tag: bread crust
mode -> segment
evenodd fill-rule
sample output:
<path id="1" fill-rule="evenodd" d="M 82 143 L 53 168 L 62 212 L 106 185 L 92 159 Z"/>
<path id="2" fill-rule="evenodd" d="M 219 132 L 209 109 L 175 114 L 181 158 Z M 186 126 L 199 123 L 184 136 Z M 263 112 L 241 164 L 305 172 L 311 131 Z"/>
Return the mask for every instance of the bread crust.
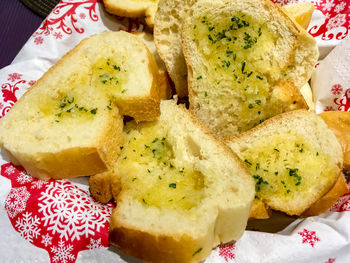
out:
<path id="1" fill-rule="evenodd" d="M 343 175 L 341 174 L 331 189 L 324 195 L 318 200 L 314 203 L 306 210 L 302 213 L 301 217 L 317 216 L 318 215 L 327 211 L 331 206 L 335 204 L 338 199 L 349 191 L 346 181 Z"/>
<path id="2" fill-rule="evenodd" d="M 153 28 L 154 24 L 154 18 L 157 8 L 157 1 L 152 2 L 150 1 L 146 1 L 144 2 L 140 1 L 118 0 L 103 0 L 104 5 L 107 12 L 118 16 L 134 18 L 141 17 L 145 16 L 145 21 L 149 27 Z"/>
<path id="3" fill-rule="evenodd" d="M 344 171 L 346 174 L 350 174 L 350 132 L 349 134 L 350 128 L 350 112 L 338 111 L 328 111 L 320 114 L 319 115 L 325 122 L 329 128 L 330 128 L 337 138 L 341 146 L 343 151 L 344 163 Z"/>
<path id="4" fill-rule="evenodd" d="M 185 123 L 192 128 L 183 132 L 185 134 L 190 130 L 194 133 L 200 133 L 197 143 L 205 138 L 208 145 L 202 145 L 200 152 L 192 153 L 191 149 L 185 149 L 179 144 L 172 146 L 184 154 L 188 153 L 197 160 L 195 165 L 199 165 L 200 160 L 208 160 L 212 158 L 216 158 L 209 148 L 216 152 L 220 152 L 221 161 L 217 160 L 217 167 L 226 171 L 222 166 L 221 162 L 231 163 L 237 177 L 237 182 L 244 183 L 245 188 L 235 189 L 234 184 L 227 192 L 227 198 L 234 198 L 236 191 L 242 194 L 237 195 L 239 206 L 234 203 L 218 203 L 206 196 L 193 209 L 182 211 L 180 207 L 178 212 L 169 208 L 161 208 L 150 206 L 135 199 L 128 191 L 129 184 L 123 188 L 119 195 L 114 197 L 118 205 L 111 216 L 110 231 L 110 243 L 129 254 L 149 262 L 198 262 L 210 254 L 212 248 L 222 242 L 227 242 L 240 237 L 243 233 L 250 209 L 251 203 L 242 197 L 243 193 L 253 199 L 253 181 L 236 155 L 223 142 L 216 139 L 212 132 L 182 105 L 175 106 L 175 102 L 163 101 L 168 106 L 161 106 L 162 113 L 160 117 L 159 122 L 166 127 L 170 126 L 166 133 L 169 138 L 175 137 L 182 141 L 193 134 L 184 135 L 182 140 L 176 136 L 183 136 L 177 132 L 179 127 L 183 127 Z M 199 228 L 195 228 L 189 232 L 175 227 L 170 222 L 164 222 L 170 212 L 174 218 L 179 219 L 185 230 L 190 228 L 186 224 L 194 224 L 193 217 L 198 214 L 197 210 L 203 212 L 198 219 L 198 224 L 202 224 Z M 123 174 L 127 171 L 120 171 L 116 165 L 115 172 Z M 140 214 L 146 219 L 139 221 Z M 190 161 L 189 157 L 181 157 L 186 158 L 186 162 Z M 208 180 L 214 185 L 213 178 Z M 208 213 L 208 209 L 213 209 L 212 213 Z M 173 131 L 173 125 L 178 127 Z M 175 156 L 180 153 L 176 151 Z M 174 104 L 170 107 L 169 103 Z"/>
<path id="5" fill-rule="evenodd" d="M 202 243 L 199 243 L 190 236 L 185 233 L 179 236 L 169 235 L 146 231 L 129 226 L 119 222 L 118 219 L 120 216 L 116 210 L 114 210 L 111 217 L 110 225 L 109 242 L 127 253 L 148 262 L 160 263 L 181 262 L 197 262 L 205 258 L 210 252 L 211 244 L 209 239 L 201 239 Z M 202 249 L 196 254 L 195 254 L 201 247 Z"/>
<path id="6" fill-rule="evenodd" d="M 282 211 L 290 215 L 301 215 L 307 208 L 314 207 L 307 213 L 321 213 L 326 207 L 329 208 L 344 192 L 344 183 L 338 178 L 342 170 L 343 162 L 340 146 L 332 132 L 327 140 L 328 149 L 327 154 L 332 154 L 332 161 L 337 162 L 335 164 L 338 168 L 338 172 L 331 175 L 334 179 L 332 183 L 318 190 L 317 197 L 315 193 L 316 200 L 311 202 L 311 200 L 303 204 L 305 208 L 295 207 L 292 209 L 287 209 L 287 203 Z M 314 113 L 303 110 L 296 110 L 281 114 L 267 120 L 261 124 L 238 136 L 232 136 L 225 139 L 228 144 L 235 141 L 245 141 L 250 139 L 248 138 L 253 138 L 256 133 L 262 138 L 266 137 L 265 131 L 272 130 L 268 127 L 275 127 L 277 133 L 279 127 L 281 127 L 288 119 L 292 120 L 293 119 L 302 118 L 306 114 L 314 115 L 322 122 L 324 121 Z M 271 204 L 267 204 L 274 210 L 282 210 L 275 207 Z M 333 148 L 330 152 L 330 143 L 333 143 Z M 335 184 L 337 180 L 340 180 L 337 184 Z M 266 202 L 266 199 L 261 201 Z"/>
<path id="7" fill-rule="evenodd" d="M 271 211 L 263 201 L 256 199 L 254 199 L 253 202 L 251 212 L 250 210 L 249 220 L 260 219 L 266 219 L 270 218 L 271 212 Z"/>
<path id="8" fill-rule="evenodd" d="M 110 102 L 109 108 L 99 110 L 98 114 L 94 117 L 103 118 L 103 122 L 99 126 L 98 134 L 93 138 L 81 145 L 77 142 L 73 145 L 67 142 L 67 146 L 58 146 L 57 149 L 45 149 L 26 152 L 7 139 L 6 131 L 0 132 L 0 143 L 9 154 L 10 158 L 14 163 L 23 165 L 26 170 L 33 176 L 42 179 L 48 179 L 50 178 L 59 179 L 91 175 L 101 173 L 113 167 L 115 161 L 119 153 L 119 148 L 122 144 L 122 137 L 123 121 L 120 113 L 129 115 L 133 117 L 138 121 L 145 120 L 155 120 L 159 115 L 159 102 L 160 104 L 159 91 L 158 68 L 151 53 L 140 39 L 125 32 L 105 32 L 83 40 L 73 49 L 67 53 L 38 80 L 19 100 L 5 117 L 0 120 L 1 124 L 14 129 L 13 120 L 17 115 L 12 116 L 13 112 L 19 111 L 18 106 L 23 100 L 24 105 L 28 105 L 31 94 L 41 88 L 48 86 L 52 79 L 56 80 L 56 71 L 62 70 L 66 70 L 68 64 L 77 57 L 82 60 L 81 64 L 85 73 L 90 70 L 93 62 L 88 59 L 88 56 L 81 56 L 82 53 L 89 52 L 90 44 L 99 41 L 115 41 L 115 35 L 120 34 L 119 39 L 125 39 L 138 42 L 141 46 L 138 50 L 142 50 L 147 52 L 148 70 L 152 79 L 150 88 L 148 94 L 144 95 L 123 97 L 123 95 Z M 62 83 L 58 81 L 57 94 L 61 91 L 59 87 Z M 74 78 L 79 77 L 79 73 L 74 70 Z M 105 103 L 104 99 L 100 99 L 97 103 Z M 32 94 L 33 98 L 40 95 Z M 66 93 L 65 88 L 62 93 Z M 109 56 L 108 52 L 105 56 Z M 54 107 L 50 105 L 47 107 Z"/>

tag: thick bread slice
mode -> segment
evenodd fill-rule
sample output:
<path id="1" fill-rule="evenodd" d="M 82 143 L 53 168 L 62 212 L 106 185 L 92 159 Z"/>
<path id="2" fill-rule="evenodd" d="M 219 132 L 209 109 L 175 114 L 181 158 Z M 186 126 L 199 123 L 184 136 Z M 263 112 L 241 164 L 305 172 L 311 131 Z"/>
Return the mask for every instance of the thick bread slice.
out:
<path id="1" fill-rule="evenodd" d="M 289 73 L 293 68 L 301 77 L 304 60 L 316 60 L 317 49 L 315 41 L 310 37 L 314 47 L 306 46 L 303 55 L 294 53 L 299 49 L 300 39 L 306 37 L 285 13 L 277 6 L 268 0 L 225 1 L 217 0 L 218 1 L 201 0 L 194 5 L 183 25 L 183 50 L 188 68 L 188 82 L 190 106 L 194 113 L 220 136 L 228 136 L 246 131 L 265 120 L 273 116 L 286 111 L 307 107 L 299 91 L 301 82 L 295 78 L 295 73 Z M 303 85 L 307 80 L 303 78 Z M 307 68 L 312 66 L 307 63 Z"/>
<path id="2" fill-rule="evenodd" d="M 211 133 L 203 127 L 201 123 L 182 106 L 178 106 L 172 101 L 161 101 L 161 115 L 159 121 L 128 126 L 125 130 L 125 144 L 115 169 L 121 180 L 122 191 L 117 198 L 117 206 L 111 217 L 110 230 L 110 242 L 127 253 L 149 262 L 197 262 L 208 256 L 212 248 L 223 242 L 236 240 L 242 235 L 246 225 L 254 194 L 254 182 L 247 174 L 242 164 L 232 152 L 221 142 L 217 141 Z"/>
<path id="3" fill-rule="evenodd" d="M 169 74 L 175 85 L 176 91 L 180 97 L 186 96 L 188 94 L 187 85 L 187 70 L 186 63 L 184 59 L 181 41 L 181 35 L 182 21 L 187 17 L 191 15 L 189 11 L 198 0 L 187 0 L 183 1 L 177 0 L 160 0 L 158 4 L 158 8 L 155 19 L 154 34 L 156 46 L 161 57 L 164 61 L 167 67 Z M 300 68 L 298 74 L 301 70 L 302 76 L 297 76 L 298 86 L 299 88 L 306 83 L 309 78 L 311 73 L 309 63 L 313 64 L 316 62 L 318 55 L 318 51 L 315 42 L 312 38 L 306 31 L 299 28 L 300 37 L 298 46 L 302 49 L 296 49 L 293 55 L 297 58 L 295 64 L 300 63 L 294 67 Z M 295 17 L 305 24 L 308 16 L 308 12 L 305 16 L 297 15 L 300 13 L 296 13 L 297 8 L 291 9 L 292 17 Z M 309 42 L 314 45 L 311 48 L 308 52 L 312 52 L 304 59 L 304 46 L 306 45 L 310 46 Z M 294 76 L 290 76 L 289 80 L 294 81 Z M 294 73 L 291 69 L 288 73 Z M 275 27 L 279 27 L 276 23 Z M 296 22 L 293 22 L 297 27 Z"/>
<path id="4" fill-rule="evenodd" d="M 157 86 L 157 79 L 158 69 L 152 56 L 142 41 L 134 35 L 124 32 L 105 32 L 84 40 L 52 67 L 13 107 L 0 121 L 0 144 L 9 155 L 14 163 L 23 165 L 28 172 L 35 177 L 43 179 L 52 178 L 56 179 L 90 175 L 102 172 L 114 164 L 122 141 L 122 114 L 131 115 L 137 120 L 155 120 L 160 113 Z"/>
<path id="5" fill-rule="evenodd" d="M 270 208 L 284 212 L 290 215 L 300 215 L 332 188 L 342 171 L 343 155 L 338 141 L 321 118 L 314 113 L 302 110 L 298 110 L 278 115 L 247 132 L 226 142 L 245 164 L 256 183 L 256 197 L 266 203 Z"/>
<path id="6" fill-rule="evenodd" d="M 158 87 L 159 93 L 159 97 L 162 99 L 170 99 L 172 95 L 172 90 L 169 77 L 167 72 L 166 67 L 163 61 L 160 57 L 156 49 L 154 41 L 154 38 L 152 34 L 144 32 L 134 32 L 135 35 L 142 39 L 152 54 L 157 64 L 159 70 L 159 74 L 158 78 L 159 88 Z"/>
<path id="7" fill-rule="evenodd" d="M 115 15 L 129 17 L 133 18 L 145 16 L 145 20 L 148 26 L 153 28 L 154 24 L 154 18 L 157 8 L 158 0 L 103 0 L 105 7 L 106 11 L 110 13 Z"/>

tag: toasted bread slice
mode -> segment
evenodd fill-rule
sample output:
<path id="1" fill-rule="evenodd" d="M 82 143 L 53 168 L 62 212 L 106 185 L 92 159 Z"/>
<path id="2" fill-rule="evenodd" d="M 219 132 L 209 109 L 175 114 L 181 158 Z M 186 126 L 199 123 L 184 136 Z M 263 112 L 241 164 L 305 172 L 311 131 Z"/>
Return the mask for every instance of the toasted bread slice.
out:
<path id="1" fill-rule="evenodd" d="M 221 137 L 237 134 L 248 130 L 266 119 L 283 112 L 300 108 L 307 108 L 306 104 L 299 91 L 301 87 L 294 77 L 296 72 L 303 80 L 303 85 L 306 81 L 301 71 L 304 67 L 312 69 L 312 65 L 303 60 L 309 60 L 316 61 L 317 47 L 315 41 L 310 37 L 314 47 L 306 46 L 303 54 L 299 57 L 295 53 L 299 48 L 301 38 L 305 37 L 289 17 L 282 12 L 278 6 L 267 0 L 225 1 L 216 1 L 200 0 L 193 6 L 183 25 L 183 50 L 188 68 L 188 83 L 190 107 L 197 117 L 206 123 Z M 295 74 L 289 73 L 293 67 Z M 290 79 L 290 74 L 294 76 Z"/>
<path id="2" fill-rule="evenodd" d="M 305 2 L 303 3 L 289 4 L 282 7 L 283 10 L 301 26 L 306 30 L 308 27 L 310 23 L 314 9 L 315 9 L 314 4 L 309 2 Z"/>
<path id="3" fill-rule="evenodd" d="M 185 18 L 191 16 L 190 11 L 192 7 L 199 0 L 187 0 L 183 1 L 177 0 L 160 0 L 158 4 L 158 8 L 155 19 L 154 34 L 156 46 L 161 57 L 164 61 L 168 70 L 169 74 L 175 85 L 176 91 L 180 97 L 188 95 L 187 84 L 187 70 L 186 63 L 184 59 L 181 41 L 181 33 L 182 23 Z M 297 46 L 302 48 L 296 48 L 291 54 L 291 61 L 295 59 L 295 67 L 287 72 L 290 76 L 289 81 L 297 81 L 299 89 L 310 77 L 313 66 L 317 59 L 318 53 L 315 42 L 309 34 L 304 30 L 298 28 L 297 30 L 300 37 Z M 305 23 L 309 14 L 299 15 L 298 8 L 291 9 L 292 15 L 299 21 Z M 309 49 L 310 54 L 305 57 L 304 49 Z M 245 1 L 239 1 L 238 8 L 243 5 Z M 296 69 L 299 75 L 296 80 L 294 72 Z M 228 5 L 236 5 L 234 1 L 229 1 Z M 257 7 L 257 12 L 260 12 L 261 7 Z M 276 9 L 280 9 L 278 6 L 273 9 L 274 13 Z M 264 14 L 257 14 L 258 18 Z M 293 21 L 294 26 L 297 27 L 296 22 Z M 279 27 L 277 24 L 273 27 Z M 307 10 L 310 10 L 309 5 Z"/>
<path id="4" fill-rule="evenodd" d="M 170 99 L 172 95 L 172 89 L 169 77 L 167 72 L 166 67 L 163 61 L 160 57 L 156 49 L 154 41 L 154 38 L 152 34 L 144 32 L 134 32 L 135 35 L 142 39 L 152 54 L 157 64 L 159 70 L 159 74 L 158 78 L 159 86 L 158 91 L 159 89 L 159 97 L 162 99 Z"/>
<path id="5" fill-rule="evenodd" d="M 343 161 L 342 150 L 337 139 L 321 118 L 314 113 L 303 110 L 299 110 L 278 115 L 247 132 L 226 142 L 245 164 L 256 183 L 256 197 L 261 200 L 272 209 L 281 211 L 291 215 L 300 215 L 332 188 L 341 174 Z"/>
<path id="6" fill-rule="evenodd" d="M 137 120 L 155 120 L 160 114 L 157 86 L 157 79 L 158 69 L 152 56 L 142 41 L 134 35 L 124 32 L 105 32 L 84 40 L 58 62 L 26 93 L 0 121 L 0 144 L 9 155 L 15 164 L 21 164 L 32 176 L 43 179 L 52 178 L 57 179 L 91 175 L 105 171 L 114 164 L 122 141 L 122 114 L 130 115 Z"/>
<path id="7" fill-rule="evenodd" d="M 197 262 L 208 256 L 212 249 L 220 243 L 238 239 L 242 235 L 246 225 L 254 194 L 254 183 L 252 179 L 246 172 L 242 164 L 229 148 L 221 142 L 217 141 L 211 133 L 203 127 L 201 123 L 182 106 L 178 106 L 172 101 L 161 101 L 161 115 L 159 121 L 150 123 L 130 124 L 124 129 L 125 143 L 121 154 L 116 165 L 115 170 L 121 181 L 121 191 L 117 198 L 117 206 L 111 217 L 110 230 L 110 240 L 112 244 L 120 248 L 125 252 L 149 262 Z"/>
<path id="8" fill-rule="evenodd" d="M 350 118 L 350 112 L 338 111 L 329 111 L 318 114 L 326 123 L 329 128 L 330 128 L 337 138 L 343 150 L 344 162 L 344 171 L 346 174 L 350 174 Z"/>
<path id="9" fill-rule="evenodd" d="M 153 28 L 154 24 L 154 18 L 157 8 L 158 0 L 103 0 L 106 11 L 110 13 L 115 15 L 134 18 L 139 17 L 145 17 L 145 22 L 146 20 L 147 25 Z"/>
<path id="10" fill-rule="evenodd" d="M 301 215 L 302 217 L 315 216 L 325 212 L 333 205 L 338 199 L 349 191 L 346 181 L 343 175 L 340 175 L 337 180 L 333 187 L 324 195 L 318 200 L 314 203 L 305 211 Z M 251 211 L 249 216 L 249 220 L 258 219 L 268 219 L 271 214 L 271 210 L 262 200 L 254 199 Z"/>

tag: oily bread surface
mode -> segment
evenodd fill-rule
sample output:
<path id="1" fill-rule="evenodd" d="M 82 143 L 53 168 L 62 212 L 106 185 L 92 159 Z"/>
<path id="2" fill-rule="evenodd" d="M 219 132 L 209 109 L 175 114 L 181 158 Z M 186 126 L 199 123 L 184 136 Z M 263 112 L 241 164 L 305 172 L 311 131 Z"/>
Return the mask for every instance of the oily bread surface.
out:
<path id="1" fill-rule="evenodd" d="M 125 32 L 106 32 L 91 37 L 83 41 L 59 61 L 29 90 L 21 98 L 1 121 L 0 142 L 4 150 L 15 164 L 21 164 L 32 176 L 44 179 L 52 178 L 59 179 L 80 176 L 86 176 L 102 172 L 112 166 L 118 154 L 118 149 L 122 142 L 121 138 L 123 124 L 121 114 L 134 115 L 136 120 L 148 119 L 155 119 L 159 114 L 159 101 L 157 89 L 157 67 L 152 56 L 141 40 Z M 113 64 L 113 56 L 125 51 L 123 59 L 127 61 L 128 51 L 128 43 L 134 43 L 133 52 L 139 52 L 131 55 L 140 59 L 133 59 L 133 63 L 142 63 L 136 71 L 143 71 L 139 78 L 145 83 L 136 87 L 135 80 L 130 80 L 122 74 L 119 66 Z M 112 83 L 113 77 L 107 78 L 107 74 L 111 74 L 114 69 L 123 87 L 114 86 L 117 90 L 112 94 L 106 91 L 102 85 Z M 129 106 L 133 101 L 139 108 Z M 99 73 L 105 69 L 108 73 Z M 132 72 L 134 67 L 129 68 Z M 120 111 L 116 105 L 120 106 Z"/>
<path id="2" fill-rule="evenodd" d="M 187 84 L 187 72 L 186 63 L 183 55 L 181 39 L 181 33 L 182 23 L 184 19 L 190 16 L 191 7 L 198 1 L 194 0 L 188 0 L 184 1 L 172 0 L 170 1 L 164 0 L 159 2 L 158 6 L 158 10 L 156 14 L 154 31 L 155 41 L 159 54 L 166 64 L 170 77 L 174 81 L 176 90 L 180 97 L 188 95 Z M 299 35 L 300 33 L 299 44 L 300 48 L 296 49 L 294 54 L 295 60 L 295 66 L 288 71 L 290 75 L 289 80 L 296 83 L 299 88 L 306 83 L 310 76 L 313 65 L 317 59 L 318 53 L 315 43 L 310 35 L 306 31 L 299 28 Z M 308 12 L 299 10 L 303 8 L 300 3 L 293 8 L 284 10 L 290 10 L 290 15 L 305 26 L 311 18 L 312 10 L 308 5 Z M 304 58 L 305 52 L 303 49 L 310 49 L 308 55 Z M 293 73 L 297 69 L 300 76 Z M 310 69 L 310 63 L 312 64 Z"/>
<path id="3" fill-rule="evenodd" d="M 286 213 L 290 215 L 299 215 L 329 191 L 333 186 L 341 174 L 343 159 L 341 148 L 335 136 L 327 127 L 323 120 L 314 113 L 302 110 L 298 110 L 278 115 L 272 118 L 253 129 L 239 136 L 232 138 L 227 143 L 231 148 L 237 154 L 250 170 L 251 174 L 256 180 L 256 190 L 270 189 L 269 180 L 273 181 L 277 177 L 277 183 L 272 186 L 276 194 L 259 198 L 265 203 L 274 210 L 278 210 Z M 311 169 L 312 173 L 305 172 L 306 167 L 320 167 L 321 163 L 324 167 L 323 168 Z M 257 159 L 251 158 L 252 155 L 246 156 L 249 151 L 255 152 L 256 156 L 261 156 Z M 270 178 L 260 174 L 259 176 L 255 175 L 261 168 L 266 175 L 271 174 Z M 282 164 L 278 169 L 273 164 L 273 160 L 277 160 Z M 280 156 L 289 156 L 284 160 L 280 160 Z M 287 176 L 281 177 L 284 170 Z M 323 162 L 318 163 L 318 160 L 326 160 Z M 287 148 L 289 152 L 285 154 Z M 262 179 L 258 178 L 262 175 Z"/>
<path id="4" fill-rule="evenodd" d="M 298 49 L 300 34 L 299 28 L 293 23 L 291 19 L 270 1 L 245 1 L 237 3 L 222 1 L 211 2 L 203 0 L 196 3 L 191 10 L 183 25 L 182 43 L 188 69 L 188 82 L 190 107 L 197 117 L 209 125 L 219 137 L 223 137 L 241 133 L 270 117 L 283 112 L 300 108 L 307 108 L 298 87 L 291 80 L 286 73 L 293 66 L 295 50 Z"/>
<path id="5" fill-rule="evenodd" d="M 159 121 L 152 125 L 160 125 L 166 130 L 164 138 L 171 143 L 174 156 L 172 169 L 177 169 L 178 163 L 190 163 L 204 178 L 204 187 L 201 191 L 203 196 L 200 201 L 190 208 L 183 210 L 175 205 L 170 208 L 149 205 L 151 201 L 148 197 L 134 199 L 129 189 L 132 185 L 128 184 L 126 175 L 131 176 L 133 170 L 125 171 L 120 167 L 116 170 L 121 180 L 122 190 L 116 200 L 118 204 L 111 217 L 110 234 L 111 243 L 133 255 L 149 262 L 195 262 L 205 258 L 210 253 L 212 248 L 220 243 L 238 239 L 243 233 L 250 209 L 252 199 L 254 194 L 252 180 L 246 173 L 236 156 L 223 144 L 215 139 L 211 133 L 193 116 L 184 108 L 175 104 L 171 101 L 162 101 L 161 106 L 162 113 Z M 116 167 L 124 161 L 131 156 L 124 156 L 122 151 Z M 174 191 L 182 189 L 179 182 Z M 154 166 L 149 172 L 148 176 L 152 176 Z M 161 161 L 158 166 L 164 166 Z M 224 191 L 226 195 L 221 195 Z M 136 178 L 132 180 L 141 180 Z"/>

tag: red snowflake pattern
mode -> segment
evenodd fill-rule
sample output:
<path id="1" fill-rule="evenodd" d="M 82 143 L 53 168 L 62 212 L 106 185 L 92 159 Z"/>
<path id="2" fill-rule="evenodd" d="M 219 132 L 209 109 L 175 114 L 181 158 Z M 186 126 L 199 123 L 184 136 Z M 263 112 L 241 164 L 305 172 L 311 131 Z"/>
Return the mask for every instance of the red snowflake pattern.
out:
<path id="1" fill-rule="evenodd" d="M 108 246 L 108 235 L 109 219 L 113 206 L 112 204 L 103 205 L 95 202 L 89 194 L 67 180 L 55 180 L 41 181 L 28 175 L 22 167 L 6 163 L 1 166 L 1 175 L 11 181 L 12 188 L 5 201 L 5 208 L 7 212 L 11 223 L 14 229 L 19 232 L 20 236 L 37 247 L 45 249 L 49 254 L 52 263 L 74 263 L 79 252 L 83 250 L 99 248 Z"/>
<path id="2" fill-rule="evenodd" d="M 235 252 L 236 246 L 232 243 L 227 243 L 225 244 L 221 244 L 217 247 L 219 247 L 219 256 L 224 258 L 227 263 L 230 259 L 231 260 L 235 259 Z"/>
<path id="3" fill-rule="evenodd" d="M 306 229 L 305 228 L 302 232 L 298 232 L 298 233 L 302 238 L 302 242 L 303 244 L 307 243 L 314 247 L 315 243 L 321 241 L 320 238 L 316 236 L 316 232 L 314 231 L 310 231 Z"/>
<path id="4" fill-rule="evenodd" d="M 341 85 L 342 84 L 335 84 L 331 87 L 331 91 L 333 95 L 340 95 L 342 93 L 343 89 Z"/>
<path id="5" fill-rule="evenodd" d="M 31 86 L 35 84 L 37 82 L 34 80 L 32 80 L 28 82 L 28 85 Z"/>
<path id="6" fill-rule="evenodd" d="M 326 106 L 324 109 L 324 111 L 334 111 L 335 109 L 331 106 Z"/>
<path id="7" fill-rule="evenodd" d="M 350 111 L 350 89 L 346 89 L 342 98 L 335 98 L 334 101 L 335 104 L 338 105 L 338 110 L 341 111 Z"/>
<path id="8" fill-rule="evenodd" d="M 345 194 L 337 200 L 337 201 L 330 209 L 331 212 L 339 212 L 350 211 L 350 190 L 349 192 Z M 348 189 L 350 189 L 350 180 L 347 180 Z"/>
<path id="9" fill-rule="evenodd" d="M 62 39 L 63 35 L 59 32 L 54 32 L 53 35 L 56 39 Z"/>
<path id="10" fill-rule="evenodd" d="M 19 80 L 22 78 L 22 74 L 17 73 L 13 73 L 8 75 L 8 80 L 12 82 L 16 82 L 14 81 Z"/>
<path id="11" fill-rule="evenodd" d="M 334 263 L 335 262 L 335 258 L 330 258 L 324 263 Z"/>
<path id="12" fill-rule="evenodd" d="M 331 30 L 331 29 L 340 27 L 346 23 L 346 14 L 339 14 L 334 17 L 330 18 L 326 26 L 327 30 Z"/>
<path id="13" fill-rule="evenodd" d="M 36 45 L 40 45 L 43 44 L 44 39 L 42 38 L 44 37 L 38 36 L 34 38 L 34 42 Z"/>
<path id="14" fill-rule="evenodd" d="M 75 1 L 61 0 L 48 17 L 42 24 L 37 33 L 41 35 L 48 35 L 52 32 L 57 30 L 65 34 L 69 35 L 73 33 L 73 29 L 77 33 L 81 34 L 85 32 L 84 28 L 77 25 L 78 20 L 77 17 L 77 9 L 83 8 L 89 12 L 89 16 L 92 21 L 95 22 L 99 20 L 99 18 L 96 13 L 96 7 L 98 0 L 87 0 Z M 82 14 L 80 12 L 79 16 Z"/>
<path id="15" fill-rule="evenodd" d="M 1 111 L 4 107 L 4 104 L 0 102 L 0 109 Z"/>
<path id="16" fill-rule="evenodd" d="M 86 14 L 82 13 L 80 13 L 79 16 L 80 19 L 85 19 L 86 18 Z"/>
<path id="17" fill-rule="evenodd" d="M 326 41 L 334 39 L 339 40 L 344 39 L 348 35 L 349 27 L 349 21 L 350 9 L 345 7 L 347 6 L 346 1 L 338 0 L 313 0 L 313 5 L 314 3 L 316 9 L 323 13 L 324 19 L 322 23 L 314 25 L 307 31 L 314 37 L 321 37 L 321 39 Z"/>

